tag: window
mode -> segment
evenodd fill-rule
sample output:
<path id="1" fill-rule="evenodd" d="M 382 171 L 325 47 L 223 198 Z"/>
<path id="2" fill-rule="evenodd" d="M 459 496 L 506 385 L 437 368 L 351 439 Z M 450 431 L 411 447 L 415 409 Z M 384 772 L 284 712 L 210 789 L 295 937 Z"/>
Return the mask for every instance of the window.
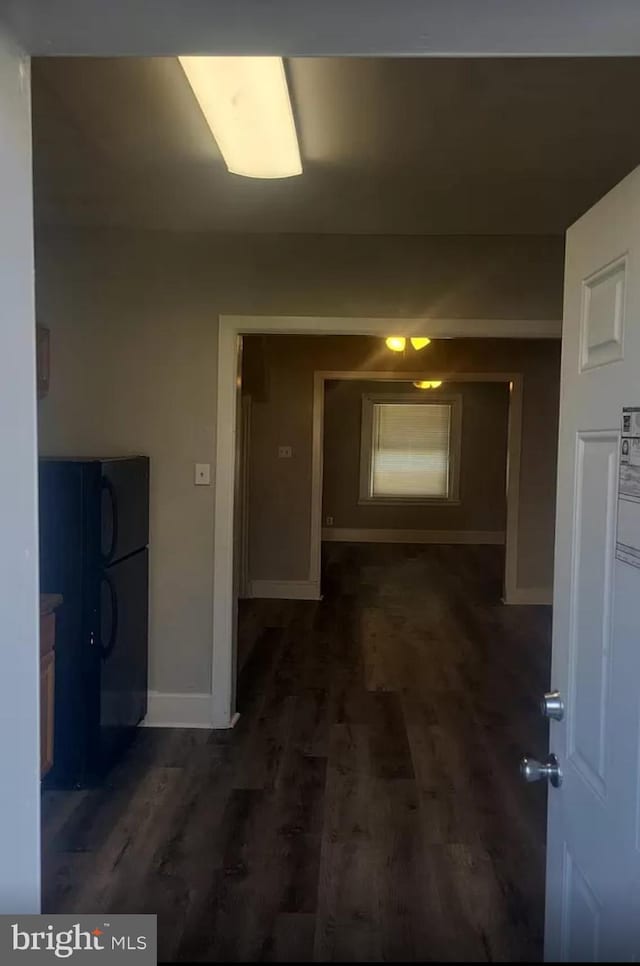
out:
<path id="1" fill-rule="evenodd" d="M 413 502 L 422 503 L 449 503 L 458 501 L 459 453 L 460 447 L 461 403 L 460 396 L 429 393 L 429 399 L 416 398 L 416 394 L 363 396 L 361 455 L 360 502 L 393 503 Z"/>

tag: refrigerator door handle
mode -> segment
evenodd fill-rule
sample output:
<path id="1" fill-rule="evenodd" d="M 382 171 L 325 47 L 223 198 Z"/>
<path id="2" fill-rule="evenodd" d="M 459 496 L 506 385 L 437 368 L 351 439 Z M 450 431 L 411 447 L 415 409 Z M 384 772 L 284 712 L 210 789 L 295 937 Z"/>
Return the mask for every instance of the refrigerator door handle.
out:
<path id="1" fill-rule="evenodd" d="M 118 540 L 118 509 L 114 485 L 106 476 L 102 476 L 101 483 L 102 490 L 108 493 L 111 506 L 111 541 L 108 550 L 105 552 L 101 549 L 104 564 L 110 563 L 116 551 Z"/>
<path id="2" fill-rule="evenodd" d="M 106 573 L 102 573 L 102 581 L 108 586 L 109 590 L 111 610 L 111 623 L 108 643 L 104 644 L 100 634 L 100 641 L 101 655 L 103 660 L 107 660 L 114 648 L 116 643 L 118 627 L 118 608 L 116 591 L 112 580 Z"/>

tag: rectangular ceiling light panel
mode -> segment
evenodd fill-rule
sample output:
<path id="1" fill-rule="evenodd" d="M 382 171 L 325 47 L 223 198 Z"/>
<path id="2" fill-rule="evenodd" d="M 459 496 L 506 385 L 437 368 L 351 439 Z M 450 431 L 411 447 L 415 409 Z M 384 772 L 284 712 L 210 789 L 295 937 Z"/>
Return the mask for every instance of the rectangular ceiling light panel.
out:
<path id="1" fill-rule="evenodd" d="M 198 57 L 186 56 L 179 59 L 229 171 L 246 177 L 261 178 L 283 178 L 302 174 L 302 165 L 283 61 L 281 57 Z"/>

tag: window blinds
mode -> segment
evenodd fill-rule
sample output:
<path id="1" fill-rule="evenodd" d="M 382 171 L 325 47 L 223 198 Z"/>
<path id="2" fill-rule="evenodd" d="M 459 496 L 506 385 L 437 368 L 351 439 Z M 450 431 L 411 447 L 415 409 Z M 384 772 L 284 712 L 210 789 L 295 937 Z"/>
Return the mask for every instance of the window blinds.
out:
<path id="1" fill-rule="evenodd" d="M 447 404 L 433 404 L 377 403 L 373 407 L 371 478 L 371 497 L 436 497 L 447 498 L 449 489 L 449 454 L 451 423 L 451 406 Z"/>

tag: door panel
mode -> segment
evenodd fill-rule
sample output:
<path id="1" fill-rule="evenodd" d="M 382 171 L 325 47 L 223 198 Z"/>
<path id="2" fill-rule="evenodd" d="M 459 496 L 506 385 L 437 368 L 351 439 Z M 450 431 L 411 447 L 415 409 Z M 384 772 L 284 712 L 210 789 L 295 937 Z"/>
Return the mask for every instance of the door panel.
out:
<path id="1" fill-rule="evenodd" d="M 557 755 L 564 775 L 561 787 L 549 789 L 545 958 L 552 961 L 629 960 L 640 958 L 639 896 L 640 870 L 639 830 L 640 748 L 640 619 L 640 569 L 616 558 L 621 408 L 640 404 L 640 169 L 636 169 L 567 232 L 555 565 L 552 688 L 560 690 L 567 708 L 563 720 L 550 722 L 550 750 Z"/>
<path id="2" fill-rule="evenodd" d="M 570 622 L 570 671 L 567 710 L 568 744 L 569 759 L 601 797 L 606 794 L 606 768 L 605 757 L 607 718 L 606 711 L 610 645 L 610 621 L 617 476 L 618 437 L 616 432 L 579 433 L 577 442 L 575 552 L 575 563 L 572 586 L 574 604 Z"/>
<path id="3" fill-rule="evenodd" d="M 601 904 L 583 873 L 567 851 L 565 866 L 565 885 L 567 920 L 563 945 L 564 959 L 570 962 L 597 962 L 599 958 L 600 934 Z"/>
<path id="4" fill-rule="evenodd" d="M 625 292 L 627 261 L 624 256 L 598 270 L 583 283 L 583 292 L 580 336 L 581 340 L 580 359 L 580 367 L 582 371 L 623 359 L 623 344 Z"/>

